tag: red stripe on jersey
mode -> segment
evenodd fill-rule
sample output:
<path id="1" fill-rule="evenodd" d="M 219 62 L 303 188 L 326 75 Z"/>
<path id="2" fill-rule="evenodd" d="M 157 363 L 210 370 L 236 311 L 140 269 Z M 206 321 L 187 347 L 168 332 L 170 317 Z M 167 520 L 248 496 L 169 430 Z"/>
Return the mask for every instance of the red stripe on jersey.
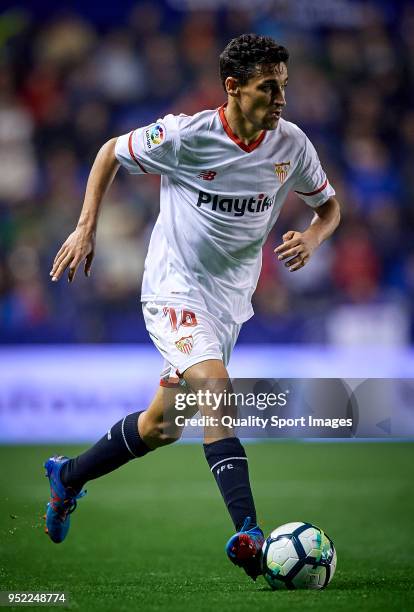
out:
<path id="1" fill-rule="evenodd" d="M 326 179 L 322 186 L 316 190 L 311 192 L 306 193 L 306 192 L 295 191 L 295 193 L 306 196 L 312 196 L 317 194 L 324 190 L 327 186 L 328 182 L 328 180 Z"/>
<path id="2" fill-rule="evenodd" d="M 221 122 L 226 133 L 229 137 L 232 140 L 243 150 L 246 152 L 251 152 L 259 146 L 263 140 L 267 132 L 263 130 L 257 139 L 248 145 L 241 141 L 241 140 L 232 130 L 227 121 L 224 110 L 228 103 L 225 103 L 218 109 Z"/>
<path id="3" fill-rule="evenodd" d="M 128 142 L 128 146 L 131 157 L 137 164 L 144 173 L 148 173 L 136 157 L 133 150 L 132 144 L 132 140 L 133 132 L 131 132 L 129 138 Z"/>

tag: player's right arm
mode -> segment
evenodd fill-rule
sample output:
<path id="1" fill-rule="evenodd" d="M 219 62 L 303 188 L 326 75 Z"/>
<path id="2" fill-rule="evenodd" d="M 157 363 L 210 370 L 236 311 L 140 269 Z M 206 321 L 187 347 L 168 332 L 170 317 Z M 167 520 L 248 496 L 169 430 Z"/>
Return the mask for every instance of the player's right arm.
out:
<path id="1" fill-rule="evenodd" d="M 113 138 L 103 145 L 99 151 L 92 167 L 88 180 L 82 210 L 76 227 L 63 244 L 55 257 L 50 274 L 52 281 L 58 281 L 68 267 L 68 281 L 73 282 L 78 266 L 85 260 L 84 270 L 85 275 L 89 277 L 95 249 L 95 238 L 99 212 L 102 201 L 116 174 L 120 164 L 115 155 L 115 146 L 118 138 Z"/>
<path id="2" fill-rule="evenodd" d="M 96 229 L 100 206 L 104 195 L 111 184 L 121 164 L 129 173 L 141 175 L 145 174 L 174 175 L 178 166 L 178 157 L 181 141 L 177 118 L 172 115 L 168 115 L 162 119 L 158 119 L 155 123 L 134 130 L 117 138 L 111 139 L 100 149 L 89 175 L 84 202 L 80 217 L 76 228 L 64 243 L 55 258 L 50 274 L 54 282 L 58 280 L 69 267 L 68 280 L 72 282 L 79 264 L 85 260 L 85 275 L 89 276 L 91 266 L 94 254 Z"/>

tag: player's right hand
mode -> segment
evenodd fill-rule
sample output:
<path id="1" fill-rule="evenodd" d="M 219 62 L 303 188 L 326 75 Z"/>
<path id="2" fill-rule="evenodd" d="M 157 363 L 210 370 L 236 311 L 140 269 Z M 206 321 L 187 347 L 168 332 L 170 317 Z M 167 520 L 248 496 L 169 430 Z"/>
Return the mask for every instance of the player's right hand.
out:
<path id="1" fill-rule="evenodd" d="M 85 276 L 90 276 L 90 271 L 94 255 L 95 243 L 95 235 L 78 227 L 71 233 L 58 252 L 54 260 L 52 268 L 50 272 L 51 280 L 57 282 L 68 267 L 69 268 L 68 277 L 68 282 L 72 282 L 75 276 L 78 267 L 83 260 L 85 260 L 84 270 Z"/>

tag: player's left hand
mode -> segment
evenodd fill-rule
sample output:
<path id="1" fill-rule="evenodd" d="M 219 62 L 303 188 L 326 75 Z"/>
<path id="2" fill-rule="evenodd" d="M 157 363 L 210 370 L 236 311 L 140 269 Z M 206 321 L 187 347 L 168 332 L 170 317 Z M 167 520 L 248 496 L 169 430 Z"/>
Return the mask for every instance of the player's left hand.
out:
<path id="1" fill-rule="evenodd" d="M 310 258 L 313 252 L 318 247 L 318 242 L 315 236 L 311 233 L 306 231 L 302 232 L 294 231 L 290 230 L 283 235 L 283 243 L 274 249 L 274 253 L 278 256 L 279 261 L 287 260 L 284 265 L 292 272 L 298 270 L 306 264 Z"/>

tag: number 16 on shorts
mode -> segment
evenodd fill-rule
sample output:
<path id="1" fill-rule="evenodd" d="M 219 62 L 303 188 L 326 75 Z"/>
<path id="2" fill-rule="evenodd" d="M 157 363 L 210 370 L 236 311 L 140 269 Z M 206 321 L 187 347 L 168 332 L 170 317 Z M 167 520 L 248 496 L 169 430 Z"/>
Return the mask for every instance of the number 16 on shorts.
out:
<path id="1" fill-rule="evenodd" d="M 163 309 L 164 316 L 169 316 L 172 331 L 178 331 L 178 327 L 193 327 L 197 325 L 197 321 L 195 313 L 188 310 L 183 309 L 178 311 L 178 316 L 175 308 L 166 306 Z"/>

